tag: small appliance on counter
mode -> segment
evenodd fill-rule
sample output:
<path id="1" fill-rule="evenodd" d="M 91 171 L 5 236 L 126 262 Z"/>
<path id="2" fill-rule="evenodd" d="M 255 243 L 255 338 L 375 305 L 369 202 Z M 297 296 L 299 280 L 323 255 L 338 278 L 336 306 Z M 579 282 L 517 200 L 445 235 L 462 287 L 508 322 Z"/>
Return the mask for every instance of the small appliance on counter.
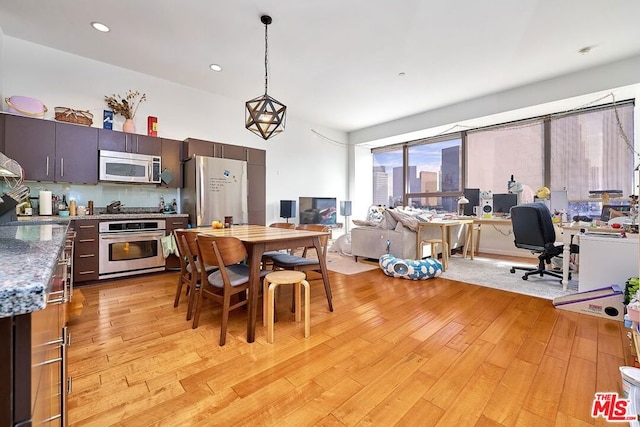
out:
<path id="1" fill-rule="evenodd" d="M 106 207 L 107 213 L 108 214 L 117 214 L 121 213 L 121 207 L 123 206 L 120 201 L 113 201 Z"/>

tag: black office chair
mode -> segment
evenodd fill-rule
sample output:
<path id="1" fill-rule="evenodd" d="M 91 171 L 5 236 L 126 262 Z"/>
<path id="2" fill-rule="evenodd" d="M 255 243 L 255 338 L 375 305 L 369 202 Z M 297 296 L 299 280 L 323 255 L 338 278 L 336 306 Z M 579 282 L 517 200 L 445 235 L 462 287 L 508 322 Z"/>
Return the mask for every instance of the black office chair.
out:
<path id="1" fill-rule="evenodd" d="M 513 266 L 509 272 L 513 273 L 517 270 L 522 270 L 527 271 L 521 278 L 527 281 L 529 276 L 539 274 L 541 278 L 544 274 L 552 276 L 562 279 L 562 273 L 545 269 L 545 263 L 550 264 L 553 257 L 560 256 L 563 252 L 563 245 L 555 245 L 556 236 L 549 209 L 542 203 L 528 203 L 511 207 L 510 213 L 515 240 L 514 241 L 516 247 L 529 250 L 534 253 L 539 253 L 539 263 L 537 268 Z"/>

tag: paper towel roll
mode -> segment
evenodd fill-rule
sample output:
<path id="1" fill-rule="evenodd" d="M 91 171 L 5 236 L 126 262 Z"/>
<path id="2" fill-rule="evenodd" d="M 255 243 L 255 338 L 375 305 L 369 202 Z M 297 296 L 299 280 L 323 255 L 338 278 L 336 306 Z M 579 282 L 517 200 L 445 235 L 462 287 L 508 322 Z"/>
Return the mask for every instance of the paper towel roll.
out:
<path id="1" fill-rule="evenodd" d="M 53 226 L 49 224 L 45 224 L 40 226 L 40 241 L 48 241 L 52 240 L 52 232 Z"/>
<path id="2" fill-rule="evenodd" d="M 52 215 L 52 191 L 39 191 L 39 215 Z"/>

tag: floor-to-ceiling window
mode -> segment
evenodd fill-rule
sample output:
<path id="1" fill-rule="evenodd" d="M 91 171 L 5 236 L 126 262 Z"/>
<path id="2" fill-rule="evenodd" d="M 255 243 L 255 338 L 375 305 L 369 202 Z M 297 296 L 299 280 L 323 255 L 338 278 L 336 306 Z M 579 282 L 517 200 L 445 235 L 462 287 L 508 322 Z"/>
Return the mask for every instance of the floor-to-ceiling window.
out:
<path id="1" fill-rule="evenodd" d="M 465 188 L 476 188 L 494 193 L 507 193 L 511 177 L 525 188 L 530 196 L 545 185 L 553 192 L 566 193 L 568 215 L 587 215 L 598 217 L 603 203 L 592 191 L 614 190 L 623 195 L 618 202 L 626 203 L 630 195 L 638 192 L 634 180 L 634 168 L 638 155 L 634 149 L 633 132 L 633 103 L 628 101 L 599 107 L 561 113 L 421 140 L 372 150 L 374 158 L 374 203 L 390 206 L 406 205 L 442 211 L 455 211 L 456 200 Z"/>
<path id="2" fill-rule="evenodd" d="M 618 197 L 612 203 L 626 203 L 634 192 L 633 175 L 634 171 L 633 120 L 633 103 L 552 117 L 550 121 L 550 189 L 566 189 L 569 202 L 569 216 L 578 215 L 598 216 L 601 211 L 601 194 L 592 192 L 610 190 L 621 191 L 622 193 L 610 193 Z"/>
<path id="3" fill-rule="evenodd" d="M 403 151 L 402 147 L 393 147 L 389 148 L 376 150 L 373 154 L 373 205 L 393 207 L 402 205 L 405 191 L 403 185 Z"/>
<path id="4" fill-rule="evenodd" d="M 408 175 L 407 180 L 408 186 L 407 197 L 409 206 L 425 209 L 441 211 L 451 211 L 456 209 L 458 195 L 463 189 L 462 162 L 462 140 L 459 136 L 453 137 L 449 136 L 440 140 L 431 140 L 426 143 L 422 141 L 415 142 L 407 146 L 407 169 Z"/>
<path id="5" fill-rule="evenodd" d="M 505 125 L 483 130 L 469 131 L 467 135 L 467 179 L 468 187 L 477 188 L 497 194 L 508 192 L 508 183 L 513 175 L 515 181 L 536 190 L 544 185 L 544 132 L 542 119 L 534 121 Z"/>

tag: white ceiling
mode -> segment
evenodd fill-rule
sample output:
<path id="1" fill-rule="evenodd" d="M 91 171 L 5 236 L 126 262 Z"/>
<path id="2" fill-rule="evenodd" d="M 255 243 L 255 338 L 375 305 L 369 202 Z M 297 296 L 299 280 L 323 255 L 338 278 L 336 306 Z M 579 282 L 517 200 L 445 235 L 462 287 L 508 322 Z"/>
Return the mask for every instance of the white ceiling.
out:
<path id="1" fill-rule="evenodd" d="M 288 106 L 289 114 L 344 131 L 351 131 L 500 91 L 638 55 L 640 51 L 640 2 L 636 0 L 452 0 L 444 1 L 422 0 L 208 0 L 102 1 L 70 0 L 51 1 L 31 0 L 0 0 L 0 28 L 4 34 L 225 96 L 240 103 L 264 93 L 264 27 L 259 20 L 262 13 L 271 15 L 274 23 L 269 26 L 269 94 Z M 99 21 L 111 27 L 110 33 L 100 33 L 90 28 L 91 21 Z M 224 70 L 216 74 L 208 69 L 210 63 L 220 63 Z M 579 49 L 592 45 L 593 49 L 589 55 L 578 54 Z"/>

